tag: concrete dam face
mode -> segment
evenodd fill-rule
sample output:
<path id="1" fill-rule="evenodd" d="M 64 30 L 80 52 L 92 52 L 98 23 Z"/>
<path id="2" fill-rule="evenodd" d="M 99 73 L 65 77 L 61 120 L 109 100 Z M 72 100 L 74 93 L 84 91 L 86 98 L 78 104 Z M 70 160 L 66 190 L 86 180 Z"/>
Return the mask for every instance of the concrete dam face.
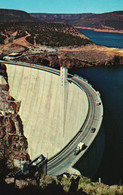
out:
<path id="1" fill-rule="evenodd" d="M 53 156 L 57 153 L 73 138 L 80 128 L 84 122 L 88 112 L 88 100 L 85 92 L 83 91 L 73 83 L 67 82 L 66 90 L 65 105 L 63 103 L 63 85 L 62 87 L 60 76 L 46 71 L 36 69 L 23 66 L 13 65 L 6 65 L 7 71 L 8 76 L 9 90 L 10 95 L 17 101 L 21 102 L 19 113 L 23 124 L 24 134 L 27 139 L 28 143 L 28 152 L 32 160 L 41 154 L 49 158 Z"/>

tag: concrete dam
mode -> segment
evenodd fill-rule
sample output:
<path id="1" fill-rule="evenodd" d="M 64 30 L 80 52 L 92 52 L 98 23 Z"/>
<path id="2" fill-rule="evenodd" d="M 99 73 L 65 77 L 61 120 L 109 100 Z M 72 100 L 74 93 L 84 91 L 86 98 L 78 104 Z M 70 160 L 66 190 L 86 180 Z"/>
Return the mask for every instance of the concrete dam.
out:
<path id="1" fill-rule="evenodd" d="M 19 113 L 22 121 L 24 130 L 24 134 L 27 139 L 28 143 L 28 152 L 32 161 L 33 159 L 42 154 L 49 159 L 48 166 L 48 174 L 60 174 L 64 172 L 68 172 L 77 173 L 74 169 L 72 170 L 74 166 L 83 155 L 86 155 L 86 152 L 96 137 L 100 129 L 102 121 L 103 115 L 103 108 L 99 92 L 97 92 L 83 79 L 73 76 L 68 77 L 66 68 L 61 68 L 60 72 L 53 69 L 44 67 L 37 65 L 32 65 L 27 63 L 17 62 L 7 62 L 7 61 L 3 63 L 6 65 L 8 78 L 9 88 L 9 92 L 12 97 L 17 101 L 21 102 Z M 74 151 L 77 145 L 81 140 L 87 145 L 86 149 L 76 156 L 74 155 Z M 91 132 L 92 127 L 96 129 L 96 132 L 92 133 Z"/>
<path id="2" fill-rule="evenodd" d="M 36 158 L 39 154 L 43 154 L 49 158 L 56 154 L 58 152 L 71 140 L 80 128 L 86 117 L 88 110 L 88 101 L 85 93 L 82 91 L 72 83 L 68 83 L 68 91 L 66 107 L 65 123 L 64 132 L 63 131 L 61 122 L 63 122 L 61 117 L 62 112 L 61 110 L 63 106 L 62 103 L 62 92 L 61 81 L 59 76 L 44 71 L 26 67 L 13 65 L 7 65 L 8 82 L 10 87 L 10 93 L 16 100 L 21 101 L 21 105 L 19 113 L 23 123 L 24 127 L 24 133 L 28 141 L 29 152 L 31 159 Z"/>

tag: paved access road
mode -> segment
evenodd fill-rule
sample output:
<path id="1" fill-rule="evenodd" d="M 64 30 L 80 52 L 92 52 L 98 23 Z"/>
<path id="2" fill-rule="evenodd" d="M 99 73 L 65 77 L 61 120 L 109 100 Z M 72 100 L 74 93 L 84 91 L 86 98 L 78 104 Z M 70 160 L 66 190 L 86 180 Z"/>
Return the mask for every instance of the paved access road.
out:
<path id="1" fill-rule="evenodd" d="M 95 138 L 100 128 L 102 122 L 103 112 L 103 108 L 101 100 L 99 96 L 98 92 L 95 91 L 88 83 L 84 81 L 79 78 L 73 76 L 71 79 L 71 81 L 75 82 L 80 88 L 86 92 L 88 98 L 89 106 L 89 111 L 85 122 L 82 126 L 78 133 L 70 142 L 67 147 L 66 147 L 58 154 L 53 158 L 48 160 L 48 174 L 56 175 L 61 174 L 68 171 L 69 168 L 73 168 L 72 167 L 86 151 L 91 144 Z M 85 143 L 87 147 L 85 150 L 81 151 L 79 155 L 75 156 L 74 153 L 74 151 L 76 147 L 80 141 L 84 142 Z M 91 133 L 91 129 L 96 127 L 96 131 L 93 133 Z M 101 105 L 98 105 L 97 102 L 101 102 Z"/>
<path id="2" fill-rule="evenodd" d="M 101 100 L 99 94 L 84 80 L 78 77 L 72 76 L 70 76 L 69 81 L 75 83 L 82 90 L 84 90 L 88 98 L 89 106 L 88 114 L 84 123 L 80 129 L 78 129 L 78 132 L 72 140 L 58 153 L 54 156 L 48 160 L 48 174 L 57 175 L 61 174 L 68 171 L 68 169 L 73 167 L 73 166 L 86 151 L 89 147 L 97 135 L 101 125 L 103 116 L 103 108 Z M 34 64 L 25 63 L 21 62 L 9 61 L 0 60 L 0 63 L 16 65 L 30 67 L 30 68 L 34 68 L 50 72 L 51 73 L 59 75 L 59 71 L 51 68 L 38 65 Z M 79 153 L 76 157 L 74 154 L 74 151 L 77 145 L 80 141 L 84 142 L 87 146 L 87 148 Z M 96 128 L 96 130 L 94 133 L 90 133 L 92 128 Z M 97 102 L 101 102 L 101 105 L 98 105 Z"/>

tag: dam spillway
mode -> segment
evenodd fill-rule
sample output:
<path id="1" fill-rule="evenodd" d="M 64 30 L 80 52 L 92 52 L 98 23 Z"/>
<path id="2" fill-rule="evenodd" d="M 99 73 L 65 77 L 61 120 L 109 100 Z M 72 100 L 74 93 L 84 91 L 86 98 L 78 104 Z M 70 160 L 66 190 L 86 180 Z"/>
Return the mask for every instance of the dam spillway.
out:
<path id="1" fill-rule="evenodd" d="M 31 159 L 35 158 L 42 153 L 45 156 L 49 158 L 53 156 L 57 153 L 73 138 L 80 128 L 84 122 L 86 118 L 88 111 L 88 99 L 85 92 L 78 87 L 73 83 L 68 82 L 67 91 L 67 97 L 66 104 L 64 129 L 63 131 L 62 124 L 62 90 L 61 81 L 59 76 L 55 74 L 45 71 L 34 68 L 22 66 L 14 65 L 10 65 L 6 64 L 7 70 L 8 79 L 9 87 L 9 93 L 14 97 L 16 101 L 20 101 L 21 103 L 19 114 L 21 118 L 23 124 L 24 134 L 26 136 L 28 143 L 28 151 Z"/>

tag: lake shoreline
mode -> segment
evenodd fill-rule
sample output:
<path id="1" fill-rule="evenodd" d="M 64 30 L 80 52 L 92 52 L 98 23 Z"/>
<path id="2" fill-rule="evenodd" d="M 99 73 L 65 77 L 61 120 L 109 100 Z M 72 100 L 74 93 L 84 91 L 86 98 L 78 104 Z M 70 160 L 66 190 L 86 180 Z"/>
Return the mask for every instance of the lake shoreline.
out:
<path id="1" fill-rule="evenodd" d="M 94 31 L 100 32 L 113 33 L 118 33 L 123 34 L 123 30 L 119 30 L 107 29 L 99 29 L 88 27 L 74 26 L 74 28 L 81 29 L 93 30 Z"/>

